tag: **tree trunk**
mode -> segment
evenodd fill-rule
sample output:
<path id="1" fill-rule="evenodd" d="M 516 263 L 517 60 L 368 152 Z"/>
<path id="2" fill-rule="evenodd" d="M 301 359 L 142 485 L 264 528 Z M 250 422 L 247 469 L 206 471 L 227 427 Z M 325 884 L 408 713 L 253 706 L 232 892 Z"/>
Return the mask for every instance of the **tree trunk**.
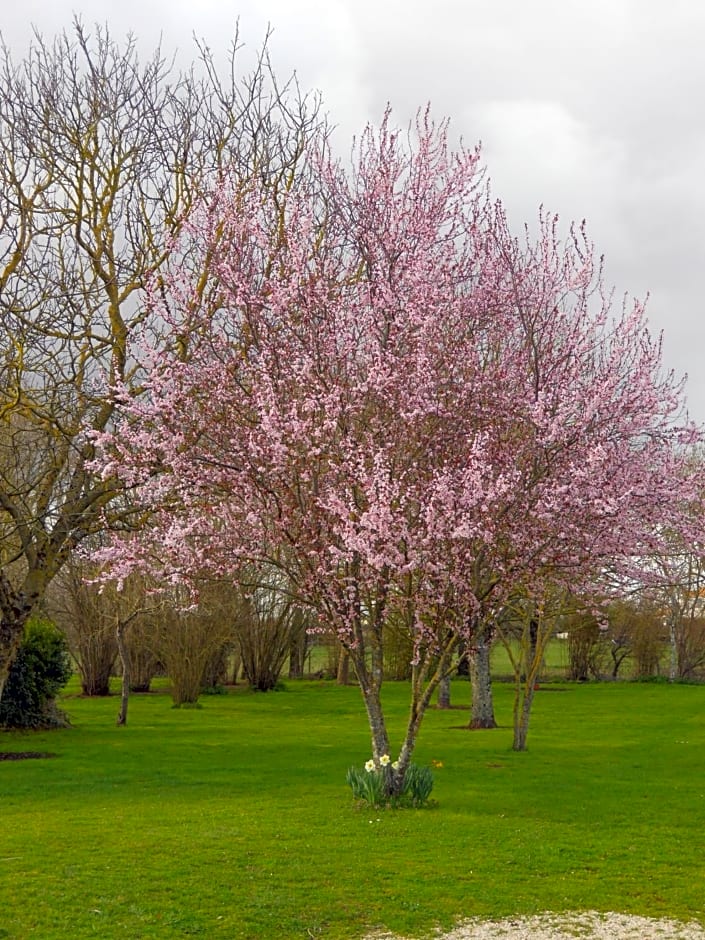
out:
<path id="1" fill-rule="evenodd" d="M 339 655 L 336 681 L 338 685 L 349 685 L 350 659 L 350 655 L 348 649 L 342 648 Z"/>
<path id="2" fill-rule="evenodd" d="M 491 642 L 491 631 L 483 626 L 478 629 L 475 639 L 473 648 L 468 652 L 468 659 L 472 690 L 471 720 L 468 727 L 472 729 L 491 729 L 497 727 L 494 711 L 491 682 L 490 662 Z"/>
<path id="3" fill-rule="evenodd" d="M 301 636 L 296 635 L 292 638 L 289 651 L 289 664 L 288 679 L 299 679 L 303 678 L 304 668 L 304 663 L 306 652 L 306 635 L 305 630 Z"/>
<path id="4" fill-rule="evenodd" d="M 130 662 L 124 639 L 124 632 L 125 624 L 118 620 L 116 628 L 116 635 L 118 648 L 122 669 L 121 703 L 116 725 L 121 726 L 126 725 L 129 699 L 130 683 L 131 679 L 130 670 Z"/>
<path id="5" fill-rule="evenodd" d="M 0 571 L 0 591 L 2 602 L 0 609 L 0 700 L 1 700 L 7 678 L 12 664 L 23 639 L 25 626 L 33 611 L 40 597 L 39 593 L 31 595 L 32 599 L 23 592 L 18 595 L 12 592 L 7 581 Z"/>
<path id="6" fill-rule="evenodd" d="M 2 695 L 9 672 L 22 640 L 25 621 L 19 621 L 12 619 L 7 619 L 3 616 L 0 620 L 0 700 L 2 699 Z"/>
<path id="7" fill-rule="evenodd" d="M 449 709 L 451 706 L 451 681 L 450 676 L 446 676 L 439 682 L 438 701 L 438 708 L 443 709 Z"/>
<path id="8" fill-rule="evenodd" d="M 669 618 L 669 644 L 670 648 L 669 665 L 669 679 L 671 682 L 675 681 L 679 674 L 679 663 L 676 620 L 679 612 L 672 612 Z"/>
<path id="9" fill-rule="evenodd" d="M 384 754 L 388 755 L 390 750 L 389 740 L 380 698 L 379 690 L 361 685 L 361 688 L 366 709 L 371 733 L 373 757 L 377 763 Z"/>
<path id="10" fill-rule="evenodd" d="M 536 617 L 532 617 L 529 622 L 529 646 L 528 653 L 526 658 L 527 664 L 532 664 L 536 661 L 539 626 L 539 623 Z"/>
<path id="11" fill-rule="evenodd" d="M 535 683 L 532 677 L 531 681 L 525 683 L 522 696 L 520 687 L 517 687 L 514 706 L 514 727 L 513 750 L 521 752 L 526 750 L 526 746 L 531 709 L 535 690 Z"/>
<path id="12" fill-rule="evenodd" d="M 438 686 L 450 669 L 457 647 L 457 638 L 450 637 L 439 656 L 428 653 L 412 669 L 411 692 L 411 704 L 404 739 L 394 767 L 388 764 L 385 773 L 385 786 L 388 797 L 398 796 L 402 789 L 424 715 Z M 368 718 L 372 741 L 372 756 L 376 766 L 381 767 L 381 758 L 385 755 L 393 759 L 381 701 L 381 693 L 383 678 L 383 661 L 381 641 L 378 633 L 370 650 L 371 656 L 368 664 L 364 643 L 360 643 L 352 648 L 346 647 L 361 690 Z"/>
<path id="13" fill-rule="evenodd" d="M 240 655 L 238 650 L 235 650 L 233 654 L 232 663 L 232 678 L 231 680 L 233 685 L 237 685 L 240 677 L 242 664 Z"/>
<path id="14" fill-rule="evenodd" d="M 29 569 L 20 589 L 16 591 L 0 567 L 0 700 L 1 700 L 8 674 L 23 638 L 25 625 L 45 594 L 47 584 L 55 572 L 49 563 L 46 570 Z"/>

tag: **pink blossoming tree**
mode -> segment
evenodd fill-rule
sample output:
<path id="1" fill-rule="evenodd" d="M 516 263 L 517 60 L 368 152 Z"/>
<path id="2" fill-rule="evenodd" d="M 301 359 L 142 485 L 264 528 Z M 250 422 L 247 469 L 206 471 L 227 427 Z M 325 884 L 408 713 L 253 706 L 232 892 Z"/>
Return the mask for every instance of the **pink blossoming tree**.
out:
<path id="1" fill-rule="evenodd" d="M 552 220 L 541 220 L 538 238 L 513 239 L 501 208 L 489 199 L 476 151 L 449 148 L 446 124 L 434 125 L 427 113 L 417 121 L 413 142 L 393 129 L 389 115 L 360 139 L 347 172 L 322 147 L 308 151 L 317 184 L 272 194 L 256 181 L 225 182 L 189 217 L 170 268 L 152 292 L 152 321 L 162 334 L 159 343 L 132 348 L 146 372 L 143 396 L 116 390 L 126 418 L 114 434 L 101 437 L 102 473 L 120 478 L 150 517 L 146 529 L 107 550 L 113 578 L 145 566 L 168 582 L 208 575 L 237 579 L 244 567 L 281 572 L 296 602 L 314 609 L 321 625 L 332 627 L 354 663 L 369 720 L 374 762 L 389 754 L 397 758 L 385 771 L 391 796 L 403 785 L 423 714 L 438 683 L 449 672 L 459 641 L 471 645 L 476 624 L 498 609 L 518 583 L 527 592 L 586 582 L 607 564 L 627 570 L 635 557 L 654 549 L 665 518 L 672 526 L 692 495 L 683 451 L 697 433 L 673 423 L 681 407 L 681 386 L 660 374 L 660 348 L 649 339 L 640 305 L 613 318 L 583 233 L 561 245 Z M 392 751 L 381 703 L 384 626 L 390 616 L 403 619 L 415 641 L 409 722 L 398 750 Z"/>

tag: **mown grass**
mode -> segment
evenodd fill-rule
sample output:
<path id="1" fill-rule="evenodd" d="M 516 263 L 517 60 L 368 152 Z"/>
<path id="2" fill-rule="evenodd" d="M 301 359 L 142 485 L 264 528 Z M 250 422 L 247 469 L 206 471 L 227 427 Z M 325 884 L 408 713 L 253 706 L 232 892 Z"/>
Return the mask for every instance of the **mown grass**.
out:
<path id="1" fill-rule="evenodd" d="M 548 643 L 543 660 L 541 674 L 543 679 L 566 679 L 568 670 L 568 648 L 566 640 L 552 639 Z M 492 648 L 491 658 L 492 675 L 504 679 L 513 678 L 513 667 L 508 654 L 503 644 L 496 640 Z M 514 643 L 515 655 L 519 656 L 518 643 Z M 624 674 L 628 675 L 626 669 Z"/>
<path id="2" fill-rule="evenodd" d="M 621 684 L 548 687 L 537 694 L 528 753 L 511 752 L 511 686 L 498 684 L 495 697 L 501 729 L 489 732 L 464 731 L 465 711 L 429 712 L 416 754 L 420 763 L 438 762 L 433 809 L 372 812 L 354 809 L 344 781 L 346 766 L 366 760 L 370 746 L 359 691 L 306 680 L 267 695 L 238 692 L 203 699 L 202 710 L 173 710 L 166 694 L 133 697 L 128 728 L 115 728 L 116 700 L 67 699 L 74 728 L 49 734 L 0 734 L 0 750 L 52 751 L 52 760 L 0 761 L 0 938 L 57 938 L 353 938 L 377 927 L 419 937 L 464 916 L 594 908 L 705 921 L 702 887 L 705 877 L 702 835 L 705 828 L 705 687 Z M 400 731 L 406 713 L 406 686 L 390 684 L 386 693 L 393 731 Z M 469 702 L 469 685 L 458 680 L 453 689 L 455 704 Z"/>

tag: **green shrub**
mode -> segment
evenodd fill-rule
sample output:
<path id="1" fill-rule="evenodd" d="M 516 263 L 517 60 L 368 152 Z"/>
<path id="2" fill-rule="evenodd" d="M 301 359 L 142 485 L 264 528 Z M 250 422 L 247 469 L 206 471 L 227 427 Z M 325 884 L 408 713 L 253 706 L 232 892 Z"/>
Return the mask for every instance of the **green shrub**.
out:
<path id="1" fill-rule="evenodd" d="M 372 808 L 387 806 L 395 808 L 412 806 L 419 807 L 427 804 L 433 787 L 433 773 L 429 767 L 421 767 L 412 763 L 407 768 L 402 785 L 397 793 L 391 795 L 389 791 L 393 769 L 382 758 L 382 766 L 376 766 L 373 760 L 368 761 L 364 769 L 349 767 L 346 776 L 346 781 L 351 788 L 355 800 Z"/>
<path id="2" fill-rule="evenodd" d="M 66 717 L 55 705 L 55 697 L 71 676 L 71 663 L 66 639 L 50 621 L 36 617 L 28 622 L 22 644 L 9 672 L 0 704 L 0 725 L 6 728 L 34 729 L 64 726 L 68 723 Z"/>
<path id="3" fill-rule="evenodd" d="M 407 797 L 413 806 L 420 806 L 425 805 L 428 801 L 433 788 L 433 773 L 429 767 L 422 767 L 412 763 L 407 769 L 404 781 L 402 788 L 401 795 Z"/>
<path id="4" fill-rule="evenodd" d="M 351 788 L 354 800 L 366 804 L 370 807 L 378 807 L 383 805 L 387 802 L 385 772 L 381 770 L 370 771 L 352 766 L 347 770 L 346 781 Z"/>

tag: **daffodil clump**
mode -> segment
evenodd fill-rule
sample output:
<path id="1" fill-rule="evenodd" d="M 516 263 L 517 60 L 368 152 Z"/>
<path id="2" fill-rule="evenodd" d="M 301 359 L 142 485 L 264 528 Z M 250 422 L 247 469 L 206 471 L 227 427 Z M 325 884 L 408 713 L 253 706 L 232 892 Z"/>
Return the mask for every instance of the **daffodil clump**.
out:
<path id="1" fill-rule="evenodd" d="M 401 782 L 395 777 L 399 767 L 399 761 L 391 761 L 389 754 L 382 754 L 377 763 L 373 757 L 366 761 L 363 770 L 353 766 L 348 769 L 346 780 L 352 791 L 355 801 L 373 807 L 423 806 L 428 802 L 433 786 L 433 774 L 430 768 L 412 764 L 408 766 Z"/>

